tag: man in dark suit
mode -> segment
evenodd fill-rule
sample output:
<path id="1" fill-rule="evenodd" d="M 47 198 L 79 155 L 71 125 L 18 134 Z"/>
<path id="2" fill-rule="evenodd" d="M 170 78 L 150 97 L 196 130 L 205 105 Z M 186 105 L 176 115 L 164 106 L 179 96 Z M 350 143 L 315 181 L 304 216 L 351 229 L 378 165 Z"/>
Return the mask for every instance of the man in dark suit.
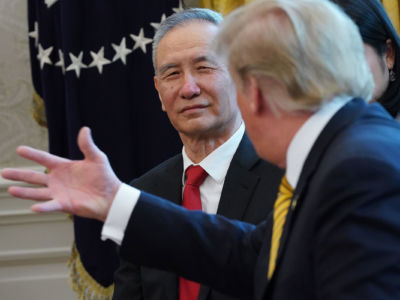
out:
<path id="1" fill-rule="evenodd" d="M 281 170 L 273 167 L 258 157 L 247 136 L 245 134 L 233 158 L 226 175 L 217 213 L 232 219 L 241 220 L 256 224 L 266 218 L 268 213 L 272 211 L 273 202 L 275 198 L 280 179 L 282 177 Z M 146 267 L 136 266 L 121 258 L 121 265 L 115 274 L 115 286 L 113 299 L 178 299 L 178 276 L 173 273 Z M 182 193 L 182 178 L 183 162 L 182 155 L 177 155 L 150 171 L 140 178 L 133 181 L 132 185 L 139 189 L 169 200 L 176 204 L 181 205 Z M 232 299 L 234 298 L 211 289 L 205 285 L 201 285 L 198 299 Z"/>
<path id="2" fill-rule="evenodd" d="M 283 170 L 259 158 L 244 131 L 241 118 L 236 103 L 234 86 L 225 67 L 214 60 L 209 49 L 210 44 L 217 32 L 217 27 L 222 20 L 222 16 L 214 11 L 199 8 L 185 10 L 170 16 L 160 24 L 155 34 L 153 46 L 154 78 L 163 108 L 181 137 L 184 147 L 183 153 L 172 158 L 130 183 L 137 188 L 169 200 L 182 206 L 183 176 L 184 172 L 192 163 L 199 164 L 210 174 L 201 187 L 203 211 L 210 213 L 217 213 L 227 217 L 256 224 L 263 220 L 271 212 Z M 183 297 L 180 293 L 180 281 L 176 274 L 155 269 L 132 265 L 122 258 L 120 267 L 115 274 L 114 300 L 134 299 L 153 300 L 177 300 Z M 203 285 L 192 299 L 215 299 L 221 300 L 234 298 L 218 293 Z M 189 111 L 181 112 L 181 106 L 208 105 L 204 112 Z"/>
<path id="3" fill-rule="evenodd" d="M 27 171 L 5 170 L 2 175 L 11 179 L 47 185 L 44 189 L 34 190 L 18 187 L 10 188 L 9 192 L 15 196 L 38 200 L 50 200 L 32 207 L 36 211 L 66 211 L 106 221 L 103 230 L 103 238 L 110 238 L 121 245 L 120 255 L 131 262 L 175 271 L 183 276 L 209 285 L 218 290 L 246 299 L 394 299 L 400 298 L 400 163 L 400 126 L 377 104 L 368 105 L 363 99 L 370 99 L 373 89 L 373 80 L 364 56 L 364 49 L 356 26 L 338 7 L 326 0 L 262 0 L 253 2 L 230 15 L 218 34 L 215 46 L 217 53 L 226 57 L 237 88 L 237 102 L 258 155 L 287 170 L 271 217 L 258 226 L 198 212 L 191 212 L 157 197 L 120 183 L 110 169 L 104 156 L 92 142 L 88 129 L 83 129 L 79 137 L 79 144 L 86 157 L 84 161 L 72 162 L 26 147 L 18 149 L 19 154 L 44 165 L 51 170 L 49 176 Z M 131 204 L 125 216 L 115 215 L 115 209 L 125 204 L 128 198 Z M 102 174 L 93 179 L 90 170 L 78 170 L 79 163 Z M 76 185 L 72 179 L 79 175 L 89 181 Z M 122 227 L 114 226 L 115 218 L 124 218 Z"/>

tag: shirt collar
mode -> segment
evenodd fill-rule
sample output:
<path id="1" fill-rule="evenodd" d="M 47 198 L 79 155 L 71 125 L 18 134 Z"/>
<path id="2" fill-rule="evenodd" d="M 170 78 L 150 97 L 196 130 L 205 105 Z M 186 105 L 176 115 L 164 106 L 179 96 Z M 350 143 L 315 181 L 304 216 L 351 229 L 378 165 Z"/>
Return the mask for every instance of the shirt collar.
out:
<path id="1" fill-rule="evenodd" d="M 312 147 L 320 134 L 334 114 L 348 102 L 352 99 L 352 97 L 346 96 L 338 96 L 328 102 L 319 110 L 315 113 L 303 124 L 295 135 L 288 147 L 286 165 L 286 177 L 291 186 L 295 188 L 299 179 L 304 163 Z"/>
<path id="2" fill-rule="evenodd" d="M 219 183 L 222 183 L 224 180 L 231 161 L 241 141 L 244 134 L 245 128 L 243 121 L 241 126 L 237 129 L 235 133 L 226 141 L 202 160 L 199 164 L 213 179 Z M 185 172 L 188 167 L 192 165 L 195 165 L 186 154 L 185 147 L 183 147 L 182 151 L 184 170 L 182 180 L 183 185 L 185 181 Z"/>

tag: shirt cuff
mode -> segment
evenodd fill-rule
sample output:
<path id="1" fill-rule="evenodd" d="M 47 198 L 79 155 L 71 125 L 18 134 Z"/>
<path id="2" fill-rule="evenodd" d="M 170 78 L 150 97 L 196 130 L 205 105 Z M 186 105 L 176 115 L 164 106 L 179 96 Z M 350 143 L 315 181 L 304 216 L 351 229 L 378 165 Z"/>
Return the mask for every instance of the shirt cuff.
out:
<path id="1" fill-rule="evenodd" d="M 108 239 L 112 240 L 119 245 L 121 245 L 128 222 L 130 218 L 132 212 L 140 196 L 140 190 L 137 189 L 126 184 L 122 183 L 115 197 L 102 229 L 101 235 L 101 239 L 104 241 Z"/>

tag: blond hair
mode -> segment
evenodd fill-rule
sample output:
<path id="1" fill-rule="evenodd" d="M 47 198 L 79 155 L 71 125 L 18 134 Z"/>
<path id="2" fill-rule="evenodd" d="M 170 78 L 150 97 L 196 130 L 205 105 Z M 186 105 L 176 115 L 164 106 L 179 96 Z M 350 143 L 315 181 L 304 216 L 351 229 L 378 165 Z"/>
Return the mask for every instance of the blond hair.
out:
<path id="1" fill-rule="evenodd" d="M 231 70 L 239 76 L 242 86 L 244 86 L 247 76 L 251 75 L 256 79 L 263 92 L 268 93 L 268 87 L 263 87 L 263 79 L 267 78 L 275 80 L 284 86 L 292 99 L 288 104 L 274 98 L 275 105 L 286 111 L 303 110 L 318 110 L 327 101 L 338 95 L 348 95 L 354 97 L 359 97 L 369 100 L 373 90 L 373 79 L 365 58 L 362 41 L 355 24 L 334 4 L 325 0 L 257 0 L 236 10 L 225 19 L 214 44 L 215 52 L 229 62 Z"/>

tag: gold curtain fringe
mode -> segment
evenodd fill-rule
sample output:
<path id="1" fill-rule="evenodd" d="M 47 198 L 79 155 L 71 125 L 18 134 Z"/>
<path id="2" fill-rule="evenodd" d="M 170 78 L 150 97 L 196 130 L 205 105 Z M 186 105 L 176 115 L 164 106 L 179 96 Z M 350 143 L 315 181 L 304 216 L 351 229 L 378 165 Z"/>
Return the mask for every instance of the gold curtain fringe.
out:
<path id="1" fill-rule="evenodd" d="M 45 108 L 44 101 L 40 95 L 35 91 L 34 90 L 33 97 L 31 112 L 34 119 L 39 125 L 43 127 L 47 127 L 47 124 L 45 112 Z"/>
<path id="2" fill-rule="evenodd" d="M 108 287 L 103 287 L 94 279 L 91 276 L 86 270 L 81 262 L 80 255 L 78 251 L 75 243 L 74 242 L 72 249 L 70 258 L 68 262 L 68 266 L 70 269 L 70 275 L 69 282 L 72 289 L 77 293 L 79 300 L 111 300 L 113 295 L 114 287 L 114 283 Z"/>

